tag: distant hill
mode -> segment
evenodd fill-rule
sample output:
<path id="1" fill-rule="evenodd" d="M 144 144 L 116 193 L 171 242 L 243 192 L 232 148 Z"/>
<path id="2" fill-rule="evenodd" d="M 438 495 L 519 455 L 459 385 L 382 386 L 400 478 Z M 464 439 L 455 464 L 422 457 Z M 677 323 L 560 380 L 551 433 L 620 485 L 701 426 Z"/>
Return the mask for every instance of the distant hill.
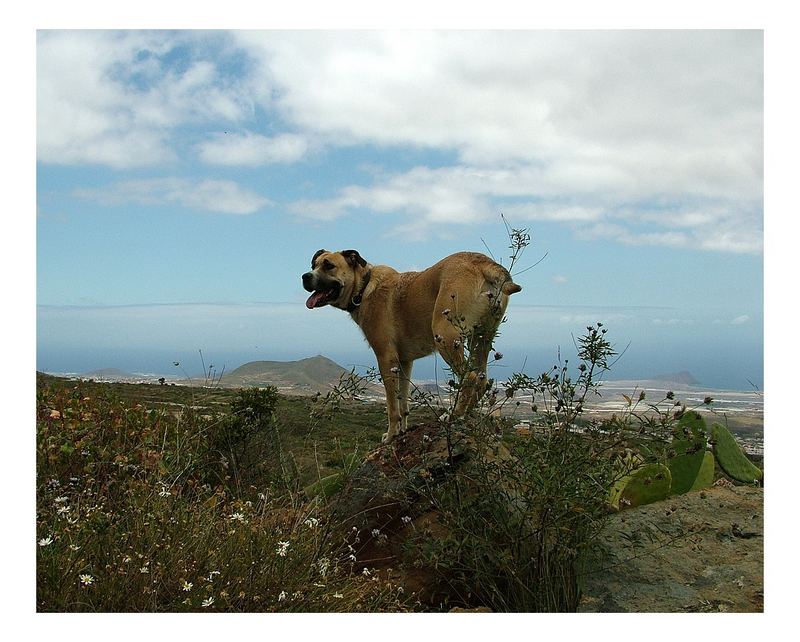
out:
<path id="1" fill-rule="evenodd" d="M 679 383 L 685 385 L 699 385 L 700 383 L 692 374 L 687 371 L 681 371 L 681 372 L 665 374 L 649 377 L 649 380 L 656 381 Z"/>
<path id="2" fill-rule="evenodd" d="M 221 381 L 222 385 L 239 387 L 260 386 L 292 387 L 316 391 L 328 389 L 330 385 L 338 383 L 340 375 L 348 371 L 323 355 L 316 356 L 296 361 L 254 361 L 245 364 L 223 376 Z"/>

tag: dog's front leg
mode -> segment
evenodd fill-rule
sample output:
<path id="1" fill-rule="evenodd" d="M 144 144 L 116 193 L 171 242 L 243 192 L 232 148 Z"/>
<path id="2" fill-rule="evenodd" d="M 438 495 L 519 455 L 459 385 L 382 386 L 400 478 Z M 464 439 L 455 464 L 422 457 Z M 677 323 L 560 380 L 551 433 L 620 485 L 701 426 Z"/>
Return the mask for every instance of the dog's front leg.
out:
<path id="1" fill-rule="evenodd" d="M 400 430 L 402 419 L 400 409 L 399 396 L 401 387 L 400 385 L 402 374 L 396 354 L 378 356 L 379 371 L 385 388 L 388 420 L 388 431 L 383 435 L 382 442 L 389 443 L 397 435 Z"/>

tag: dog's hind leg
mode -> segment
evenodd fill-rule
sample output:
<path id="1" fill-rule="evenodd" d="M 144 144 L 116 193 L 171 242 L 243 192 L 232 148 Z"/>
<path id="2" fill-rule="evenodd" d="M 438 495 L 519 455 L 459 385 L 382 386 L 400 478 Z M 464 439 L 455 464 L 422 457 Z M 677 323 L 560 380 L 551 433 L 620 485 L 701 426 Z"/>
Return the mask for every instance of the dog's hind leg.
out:
<path id="1" fill-rule="evenodd" d="M 498 327 L 507 303 L 507 297 L 503 297 L 495 302 L 488 298 L 482 309 L 467 311 L 467 316 L 456 313 L 441 314 L 434 317 L 433 329 L 438 351 L 448 364 L 459 382 L 453 415 L 462 416 L 475 407 L 484 394 L 488 383 L 488 359 Z"/>
<path id="2" fill-rule="evenodd" d="M 455 401 L 455 406 L 452 412 L 453 416 L 463 416 L 468 409 L 467 404 L 467 399 L 471 396 L 466 389 L 471 387 L 470 380 L 470 367 L 465 357 L 464 343 L 466 338 L 458 327 L 448 318 L 437 318 L 433 324 L 434 339 L 437 350 L 448 365 L 455 378 L 459 383 Z"/>

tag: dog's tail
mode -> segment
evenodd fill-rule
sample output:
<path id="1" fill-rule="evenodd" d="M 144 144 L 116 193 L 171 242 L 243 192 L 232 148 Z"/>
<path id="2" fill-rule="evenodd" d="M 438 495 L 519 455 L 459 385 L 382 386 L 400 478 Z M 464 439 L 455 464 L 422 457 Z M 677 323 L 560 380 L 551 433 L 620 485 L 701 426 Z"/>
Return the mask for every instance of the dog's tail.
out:
<path id="1" fill-rule="evenodd" d="M 494 262 L 492 262 L 485 266 L 483 270 L 484 278 L 500 290 L 504 295 L 511 295 L 522 290 L 521 286 L 513 282 L 511 275 L 504 267 Z"/>

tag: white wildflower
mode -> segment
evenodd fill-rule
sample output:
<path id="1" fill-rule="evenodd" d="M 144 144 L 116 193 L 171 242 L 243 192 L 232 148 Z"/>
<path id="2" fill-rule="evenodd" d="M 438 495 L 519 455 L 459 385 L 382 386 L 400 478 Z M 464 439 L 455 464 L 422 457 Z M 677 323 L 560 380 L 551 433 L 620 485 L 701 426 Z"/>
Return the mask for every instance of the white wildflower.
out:
<path id="1" fill-rule="evenodd" d="M 201 606 L 205 608 L 210 606 L 214 604 L 214 599 L 213 597 L 209 597 L 202 601 Z"/>
<path id="2" fill-rule="evenodd" d="M 190 592 L 192 588 L 194 583 L 188 582 L 184 579 L 185 580 L 181 580 L 181 589 L 186 592 Z"/>
<path id="3" fill-rule="evenodd" d="M 371 530 L 372 537 L 378 537 L 380 534 L 380 530 L 376 528 Z"/>
<path id="4" fill-rule="evenodd" d="M 235 512 L 230 516 L 230 520 L 233 521 L 238 521 L 242 523 L 246 523 L 246 520 L 244 514 L 240 512 Z"/>
<path id="5" fill-rule="evenodd" d="M 335 593 L 334 595 L 333 593 L 333 597 L 338 599 L 342 599 L 344 597 L 343 594 L 339 593 Z"/>
<path id="6" fill-rule="evenodd" d="M 409 516 L 403 516 L 401 519 L 401 521 L 405 524 L 407 524 L 411 522 L 412 520 L 413 519 Z"/>
<path id="7" fill-rule="evenodd" d="M 281 592 L 278 597 L 278 602 L 282 601 L 286 599 L 287 595 L 285 591 L 281 591 Z"/>
<path id="8" fill-rule="evenodd" d="M 79 577 L 80 581 L 83 586 L 87 586 L 91 585 L 95 582 L 95 578 L 92 575 L 88 574 L 80 574 Z"/>
<path id="9" fill-rule="evenodd" d="M 287 551 L 290 545 L 290 541 L 279 541 L 276 548 L 276 554 L 281 557 L 285 557 L 287 555 Z"/>
<path id="10" fill-rule="evenodd" d="M 308 517 L 304 522 L 304 524 L 310 528 L 313 528 L 319 525 L 319 519 L 312 517 Z"/>
<path id="11" fill-rule="evenodd" d="M 38 545 L 41 547 L 45 547 L 48 546 L 53 543 L 54 540 L 52 536 L 48 536 L 44 538 L 43 538 L 38 541 Z"/>

